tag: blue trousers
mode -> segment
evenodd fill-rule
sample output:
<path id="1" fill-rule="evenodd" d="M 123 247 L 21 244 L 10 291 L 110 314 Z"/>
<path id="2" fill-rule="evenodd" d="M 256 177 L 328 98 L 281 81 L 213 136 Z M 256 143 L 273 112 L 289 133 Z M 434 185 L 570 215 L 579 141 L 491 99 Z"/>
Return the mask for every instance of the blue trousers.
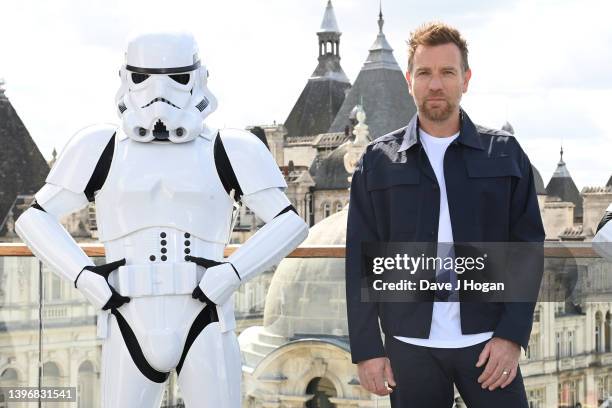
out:
<path id="1" fill-rule="evenodd" d="M 477 380 L 484 370 L 486 364 L 479 368 L 475 366 L 479 356 L 486 342 L 467 347 L 449 349 L 418 346 L 399 341 L 391 336 L 385 336 L 385 347 L 397 384 L 390 396 L 392 408 L 451 408 L 454 400 L 454 383 L 468 408 L 529 408 L 522 378 L 519 368 L 513 381 L 503 389 L 499 387 L 492 391 L 482 389 Z"/>

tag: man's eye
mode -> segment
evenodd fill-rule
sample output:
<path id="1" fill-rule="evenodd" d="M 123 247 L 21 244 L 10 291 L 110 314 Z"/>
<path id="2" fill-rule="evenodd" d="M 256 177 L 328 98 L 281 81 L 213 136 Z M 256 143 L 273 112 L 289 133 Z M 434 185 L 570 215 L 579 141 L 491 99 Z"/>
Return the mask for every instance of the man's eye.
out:
<path id="1" fill-rule="evenodd" d="M 169 77 L 178 83 L 185 85 L 189 82 L 190 78 L 190 74 L 177 74 L 173 75 L 169 75 Z"/>
<path id="2" fill-rule="evenodd" d="M 148 74 L 136 73 L 132 73 L 131 75 L 132 81 L 136 84 L 138 84 L 146 80 L 149 76 Z"/>

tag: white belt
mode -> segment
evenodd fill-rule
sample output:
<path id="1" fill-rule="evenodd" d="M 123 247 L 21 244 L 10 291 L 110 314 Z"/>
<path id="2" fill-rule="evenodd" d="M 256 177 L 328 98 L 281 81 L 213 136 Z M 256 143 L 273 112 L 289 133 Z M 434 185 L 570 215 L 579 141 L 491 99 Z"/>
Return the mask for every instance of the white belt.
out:
<path id="1" fill-rule="evenodd" d="M 137 297 L 167 295 L 191 294 L 198 284 L 197 275 L 197 264 L 190 262 L 181 262 L 177 263 L 158 263 L 146 265 L 131 265 L 121 266 L 115 273 L 115 288 L 121 295 L 131 297 Z"/>

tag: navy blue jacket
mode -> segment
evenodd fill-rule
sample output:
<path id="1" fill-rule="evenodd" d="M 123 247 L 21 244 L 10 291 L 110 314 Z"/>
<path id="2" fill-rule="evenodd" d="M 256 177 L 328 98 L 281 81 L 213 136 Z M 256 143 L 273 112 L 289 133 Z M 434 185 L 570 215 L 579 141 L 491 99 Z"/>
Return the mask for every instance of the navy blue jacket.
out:
<path id="1" fill-rule="evenodd" d="M 385 355 L 379 328 L 379 321 L 385 335 L 424 338 L 429 338 L 433 306 L 433 302 L 361 302 L 363 272 L 361 268 L 361 243 L 398 241 L 419 242 L 437 242 L 440 195 L 438 183 L 418 135 L 418 118 L 416 114 L 406 127 L 378 138 L 369 144 L 354 173 L 351 185 L 346 244 L 346 281 L 348 324 L 353 363 Z M 489 129 L 473 124 L 465 112 L 461 111 L 460 135 L 449 145 L 444 158 L 444 171 L 454 242 L 543 242 L 545 236 L 538 205 L 530 161 L 513 136 L 505 131 Z M 534 303 L 475 303 L 463 302 L 460 309 L 461 327 L 463 335 L 494 331 L 494 336 L 511 340 L 526 349 L 532 327 Z M 409 149 L 398 152 L 404 138 L 407 138 Z"/>

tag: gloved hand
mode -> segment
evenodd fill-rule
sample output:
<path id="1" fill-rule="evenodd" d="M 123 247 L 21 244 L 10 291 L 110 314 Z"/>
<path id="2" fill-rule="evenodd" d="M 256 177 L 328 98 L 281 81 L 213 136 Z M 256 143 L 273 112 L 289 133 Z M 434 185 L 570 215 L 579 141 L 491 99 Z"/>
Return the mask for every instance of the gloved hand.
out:
<path id="1" fill-rule="evenodd" d="M 193 262 L 200 266 L 207 268 L 197 287 L 193 290 L 192 297 L 208 305 L 219 305 L 225 303 L 236 289 L 240 286 L 241 280 L 237 271 L 230 262 L 220 262 L 198 257 L 187 256 L 186 260 Z"/>
<path id="2" fill-rule="evenodd" d="M 129 302 L 130 298 L 119 294 L 108 282 L 108 277 L 111 272 L 126 264 L 126 260 L 122 259 L 111 263 L 95 266 L 87 266 L 80 272 L 75 281 L 75 285 L 96 308 L 105 310 L 118 308 L 124 304 Z"/>

